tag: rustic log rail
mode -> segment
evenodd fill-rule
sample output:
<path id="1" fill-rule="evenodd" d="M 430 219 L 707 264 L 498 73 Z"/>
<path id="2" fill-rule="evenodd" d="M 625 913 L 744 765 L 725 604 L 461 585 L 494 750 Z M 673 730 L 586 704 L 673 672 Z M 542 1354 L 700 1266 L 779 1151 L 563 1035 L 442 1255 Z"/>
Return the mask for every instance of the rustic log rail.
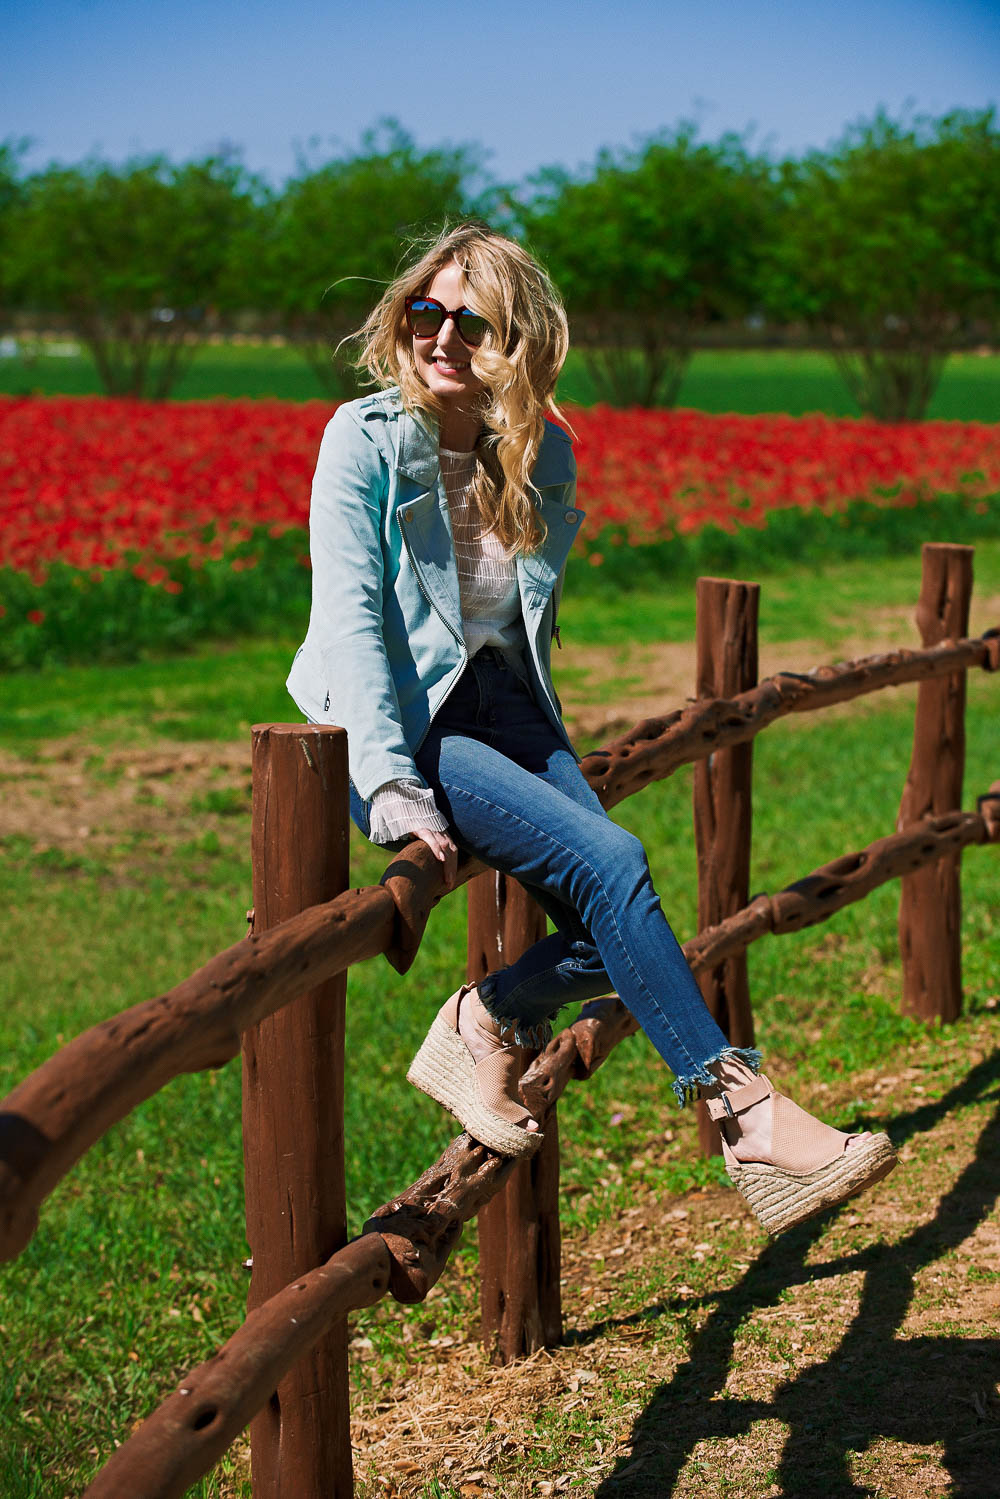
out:
<path id="1" fill-rule="evenodd" d="M 40 1204 L 67 1171 L 108 1128 L 179 1073 L 217 1066 L 236 1055 L 242 1032 L 363 960 L 383 952 L 401 974 L 412 962 L 432 907 L 445 892 L 436 862 L 423 844 L 413 844 L 389 864 L 380 886 L 346 892 L 234 945 L 166 994 L 133 1007 L 76 1038 L 15 1089 L 0 1107 L 0 1260 L 18 1255 L 35 1230 Z M 93 1499 L 179 1496 L 217 1459 L 292 1366 L 349 1310 L 373 1304 L 387 1292 L 401 1301 L 421 1301 L 441 1273 L 463 1225 L 511 1181 L 517 1168 L 461 1134 L 413 1186 L 372 1215 L 358 1239 L 266 1299 L 215 1357 L 193 1373 L 114 1455 L 86 1492 Z M 583 762 L 585 772 L 607 807 L 682 766 L 750 742 L 761 729 L 788 713 L 813 710 L 891 685 L 955 681 L 973 667 L 1000 668 L 1000 628 L 976 638 L 937 642 L 920 651 L 898 651 L 801 674 L 785 672 L 727 699 L 697 701 L 663 718 L 649 719 Z M 952 860 L 970 843 L 1000 843 L 1000 780 L 980 800 L 976 814 L 943 808 L 856 853 L 845 854 L 772 896 L 760 895 L 686 942 L 684 951 L 696 975 L 717 971 L 765 933 L 792 931 L 821 920 L 885 882 Z M 550 1111 L 571 1078 L 587 1078 L 636 1024 L 617 1000 L 592 1004 L 531 1063 L 521 1084 L 524 1097 Z M 969 549 L 927 547 L 921 628 L 926 640 L 941 562 Z M 459 884 L 481 872 L 482 866 L 468 859 L 460 867 Z"/>
<path id="2" fill-rule="evenodd" d="M 727 700 L 696 701 L 663 717 L 645 719 L 605 749 L 587 756 L 584 765 L 589 780 L 609 809 L 651 782 L 668 777 L 680 767 L 722 749 L 747 742 L 768 725 L 793 712 L 811 711 L 841 703 L 883 688 L 944 677 L 978 666 L 990 672 L 1000 668 L 1000 630 L 998 626 L 977 637 L 918 651 L 904 649 L 816 669 L 807 673 L 779 672 L 756 687 Z"/>

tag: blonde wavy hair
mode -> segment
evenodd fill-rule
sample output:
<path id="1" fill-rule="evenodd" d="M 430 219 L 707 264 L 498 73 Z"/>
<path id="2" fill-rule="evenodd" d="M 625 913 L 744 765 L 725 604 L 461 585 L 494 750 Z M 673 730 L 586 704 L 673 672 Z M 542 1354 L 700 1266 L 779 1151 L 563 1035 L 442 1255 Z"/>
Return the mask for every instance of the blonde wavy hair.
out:
<path id="1" fill-rule="evenodd" d="M 562 419 L 552 395 L 568 349 L 568 323 L 560 297 L 546 272 L 519 244 L 479 224 L 467 223 L 443 233 L 390 285 L 357 334 L 362 347 L 357 362 L 382 387 L 398 385 L 406 409 L 428 411 L 440 419 L 443 407 L 417 372 L 405 316 L 405 297 L 424 293 L 437 273 L 453 261 L 461 269 L 466 305 L 486 319 L 491 330 L 480 346 L 470 351 L 471 370 L 483 385 L 482 410 L 484 430 L 476 449 L 478 459 L 472 490 L 483 524 L 512 552 L 531 553 L 546 534 L 532 498 L 531 475 L 543 438 L 546 412 Z"/>

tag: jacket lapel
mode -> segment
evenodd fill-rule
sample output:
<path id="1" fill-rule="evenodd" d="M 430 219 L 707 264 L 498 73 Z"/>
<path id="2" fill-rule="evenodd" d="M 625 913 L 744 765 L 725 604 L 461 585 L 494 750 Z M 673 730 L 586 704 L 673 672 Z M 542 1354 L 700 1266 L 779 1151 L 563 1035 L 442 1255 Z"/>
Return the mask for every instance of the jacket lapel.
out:
<path id="1" fill-rule="evenodd" d="M 543 491 L 538 508 L 548 530 L 543 544 L 534 554 L 516 559 L 524 618 L 529 619 L 529 611 L 543 609 L 564 566 L 584 515 L 577 507 L 569 509 L 559 500 L 547 498 Z"/>
<path id="2" fill-rule="evenodd" d="M 432 604 L 452 630 L 462 639 L 461 605 L 449 514 L 443 484 L 400 504 L 398 509 L 404 544 L 420 583 Z"/>
<path id="3" fill-rule="evenodd" d="M 400 490 L 417 488 L 414 497 L 400 502 L 397 511 L 405 545 L 418 579 L 434 607 L 453 631 L 462 639 L 461 606 L 449 510 L 441 476 L 436 433 L 418 418 L 403 410 L 399 417 L 399 435 L 396 467 L 403 478 Z"/>

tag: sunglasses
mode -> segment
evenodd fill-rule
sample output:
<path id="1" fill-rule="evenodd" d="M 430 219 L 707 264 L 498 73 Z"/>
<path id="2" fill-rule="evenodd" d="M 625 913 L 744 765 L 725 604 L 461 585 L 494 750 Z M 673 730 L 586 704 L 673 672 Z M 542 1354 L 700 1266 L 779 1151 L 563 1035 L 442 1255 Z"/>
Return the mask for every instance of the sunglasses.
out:
<path id="1" fill-rule="evenodd" d="M 490 330 L 490 325 L 483 316 L 466 307 L 448 311 L 438 300 L 421 296 L 410 296 L 405 299 L 405 317 L 408 330 L 416 338 L 436 337 L 447 319 L 451 319 L 462 341 L 468 346 L 474 348 L 479 347 Z"/>

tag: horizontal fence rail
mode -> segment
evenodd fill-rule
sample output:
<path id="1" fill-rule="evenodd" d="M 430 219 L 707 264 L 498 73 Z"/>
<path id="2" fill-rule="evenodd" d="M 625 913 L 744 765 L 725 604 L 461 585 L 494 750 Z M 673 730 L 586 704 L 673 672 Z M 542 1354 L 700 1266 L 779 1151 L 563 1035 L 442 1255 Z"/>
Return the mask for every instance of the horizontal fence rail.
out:
<path id="1" fill-rule="evenodd" d="M 1000 669 L 1000 627 L 977 637 L 918 651 L 901 650 L 819 668 L 805 674 L 781 672 L 729 700 L 696 701 L 665 716 L 645 719 L 605 749 L 587 756 L 582 766 L 606 808 L 613 807 L 651 782 L 668 777 L 682 766 L 726 748 L 752 740 L 762 729 L 789 713 L 811 711 L 841 703 L 883 688 L 934 679 L 976 667 L 992 672 Z"/>
<path id="2" fill-rule="evenodd" d="M 219 1459 L 269 1397 L 283 1375 L 320 1339 L 329 1326 L 348 1312 L 376 1304 L 388 1290 L 389 1253 L 378 1235 L 369 1235 L 340 1249 L 328 1262 L 296 1280 L 250 1314 L 239 1329 L 212 1358 L 187 1375 L 174 1392 L 112 1456 L 85 1492 L 88 1499 L 154 1499 L 158 1496 L 181 1496 Z"/>
<path id="3" fill-rule="evenodd" d="M 177 1389 L 115 1453 L 86 1492 L 85 1499 L 180 1499 L 190 1484 L 216 1462 L 291 1365 L 345 1312 L 373 1305 L 387 1293 L 404 1304 L 422 1301 L 442 1274 L 464 1226 L 504 1187 L 518 1166 L 515 1160 L 497 1155 L 462 1132 L 419 1179 L 368 1218 L 361 1236 L 252 1314 L 216 1356 L 186 1376 Z M 682 945 L 684 954 L 696 975 L 771 932 L 795 931 L 821 921 L 882 885 L 970 844 L 1000 843 L 1000 780 L 980 800 L 980 812 L 950 813 L 836 859 L 771 896 L 759 895 L 747 908 Z M 524 1073 L 521 1096 L 544 1119 L 572 1080 L 588 1080 L 621 1041 L 639 1029 L 636 1020 L 613 996 L 585 1006 L 578 1020 L 555 1036 Z"/>
<path id="4" fill-rule="evenodd" d="M 447 893 L 438 862 L 422 842 L 405 848 L 388 867 L 379 886 L 353 890 L 226 949 L 173 989 L 110 1018 L 71 1041 L 12 1091 L 0 1106 L 0 1263 L 19 1254 L 35 1232 L 40 1205 L 68 1171 L 105 1132 L 178 1074 L 222 1066 L 239 1052 L 241 1032 L 318 984 L 367 959 L 384 953 L 400 973 L 410 967 L 432 907 Z M 646 720 L 607 749 L 587 755 L 581 765 L 606 806 L 613 806 L 646 785 L 725 746 L 743 742 L 786 713 L 825 706 L 891 685 L 930 679 L 975 666 L 994 671 L 1000 663 L 999 629 L 955 645 L 878 655 L 800 676 L 783 672 L 729 702 L 694 703 L 677 714 Z M 461 861 L 457 884 L 485 870 L 477 860 Z"/>

